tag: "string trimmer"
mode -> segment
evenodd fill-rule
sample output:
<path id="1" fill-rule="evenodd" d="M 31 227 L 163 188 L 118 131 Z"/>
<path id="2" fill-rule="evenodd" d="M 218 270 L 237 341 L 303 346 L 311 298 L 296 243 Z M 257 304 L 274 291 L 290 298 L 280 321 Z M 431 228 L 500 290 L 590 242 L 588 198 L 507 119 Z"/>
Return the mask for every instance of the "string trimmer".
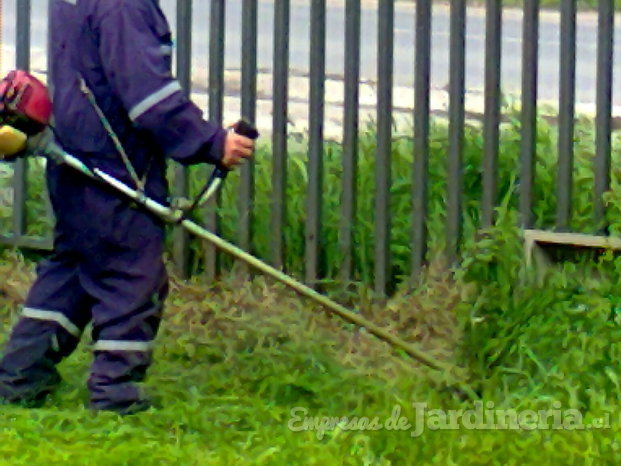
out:
<path id="1" fill-rule="evenodd" d="M 435 358 L 415 346 L 390 333 L 377 325 L 264 262 L 213 233 L 189 218 L 188 214 L 192 209 L 205 203 L 216 193 L 226 175 L 226 171 L 217 167 L 208 181 L 189 208 L 178 207 L 182 203 L 173 203 L 168 206 L 149 198 L 140 187 L 134 188 L 98 168 L 91 169 L 76 157 L 68 153 L 56 143 L 48 123 L 51 111 L 51 105 L 43 84 L 25 72 L 17 71 L 10 74 L 0 83 L 0 123 L 0 160 L 25 155 L 42 155 L 58 163 L 66 164 L 94 180 L 107 184 L 169 223 L 177 224 L 198 237 L 211 243 L 223 251 L 242 261 L 322 306 L 346 321 L 363 328 L 393 347 L 403 351 L 411 357 L 427 366 L 442 372 L 449 383 L 453 383 L 470 398 L 477 399 L 477 395 L 464 381 L 457 368 Z M 259 134 L 251 124 L 242 120 L 232 127 L 233 131 L 254 139 Z M 122 148 L 112 132 L 118 151 L 124 155 Z M 105 127 L 110 126 L 102 113 L 100 117 Z M 91 99 L 88 89 L 83 86 L 84 95 Z M 96 103 L 92 102 L 97 111 Z"/>

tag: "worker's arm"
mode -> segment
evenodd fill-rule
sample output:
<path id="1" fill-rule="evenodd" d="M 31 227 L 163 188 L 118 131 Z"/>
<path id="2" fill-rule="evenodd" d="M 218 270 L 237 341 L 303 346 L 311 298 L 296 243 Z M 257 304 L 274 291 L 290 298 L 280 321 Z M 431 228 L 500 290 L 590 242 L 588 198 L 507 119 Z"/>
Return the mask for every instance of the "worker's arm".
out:
<path id="1" fill-rule="evenodd" d="M 232 139 L 227 142 L 227 132 L 219 126 L 204 120 L 200 109 L 186 97 L 178 81 L 173 78 L 171 71 L 171 60 L 172 46 L 167 22 L 156 5 L 150 0 L 116 0 L 101 8 L 99 20 L 96 24 L 100 46 L 101 59 L 105 74 L 115 92 L 120 98 L 134 124 L 151 132 L 168 156 L 184 164 L 191 164 L 203 162 L 220 163 L 226 146 L 236 142 Z"/>

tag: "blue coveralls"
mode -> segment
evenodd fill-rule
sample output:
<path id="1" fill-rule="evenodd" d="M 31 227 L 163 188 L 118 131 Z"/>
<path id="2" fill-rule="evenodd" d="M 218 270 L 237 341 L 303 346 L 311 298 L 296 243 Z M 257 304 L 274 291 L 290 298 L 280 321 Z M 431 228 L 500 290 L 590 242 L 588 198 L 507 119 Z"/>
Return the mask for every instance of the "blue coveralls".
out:
<path id="1" fill-rule="evenodd" d="M 47 179 L 52 203 L 57 218 L 53 256 L 39 265 L 37 278 L 27 297 L 21 317 L 13 329 L 0 366 L 0 397 L 14 401 L 33 399 L 49 391 L 60 379 L 54 366 L 74 350 L 87 323 L 93 321 L 94 360 L 88 382 L 92 408 L 121 410 L 142 399 L 135 382 L 142 380 L 151 361 L 152 343 L 156 335 L 167 290 L 167 276 L 162 260 L 163 224 L 148 213 L 132 205 L 111 189 L 92 181 L 68 167 L 48 163 Z M 169 197 L 165 175 L 165 155 L 185 164 L 216 163 L 221 159 L 226 131 L 202 119 L 201 111 L 187 98 L 171 72 L 172 41 L 169 26 L 155 0 L 52 0 L 52 63 L 54 127 L 57 139 L 64 149 L 80 158 L 90 167 L 98 167 L 131 185 L 133 181 L 95 111 L 80 90 L 79 81 L 83 78 L 120 139 L 139 176 L 146 176 L 146 193 L 163 202 Z"/>

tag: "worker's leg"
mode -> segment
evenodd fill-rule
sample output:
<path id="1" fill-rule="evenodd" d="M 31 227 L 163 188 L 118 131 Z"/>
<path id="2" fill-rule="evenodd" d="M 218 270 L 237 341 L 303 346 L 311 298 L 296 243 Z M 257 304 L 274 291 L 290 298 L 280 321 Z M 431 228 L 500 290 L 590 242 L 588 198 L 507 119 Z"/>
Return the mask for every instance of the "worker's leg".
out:
<path id="1" fill-rule="evenodd" d="M 163 238 L 161 227 L 149 226 L 146 218 L 140 218 L 141 213 L 129 213 L 138 217 L 126 225 L 127 234 L 135 238 L 120 238 L 116 244 L 102 245 L 101 257 L 97 264 L 81 277 L 84 288 L 97 300 L 93 310 L 94 359 L 88 385 L 91 392 L 91 407 L 95 409 L 113 410 L 124 413 L 144 404 L 145 399 L 136 383 L 142 381 L 151 362 L 153 341 L 159 326 L 164 301 L 168 288 L 166 271 L 162 260 Z"/>
<path id="2" fill-rule="evenodd" d="M 90 319 L 90 308 L 92 302 L 81 287 L 78 279 L 77 258 L 73 253 L 64 252 L 56 254 L 38 267 L 37 279 L 30 290 L 24 306 L 22 314 L 13 329 L 6 346 L 4 355 L 0 363 L 0 399 L 11 402 L 32 402 L 40 399 L 52 389 L 61 379 L 54 366 L 74 350 L 79 341 L 82 332 Z"/>

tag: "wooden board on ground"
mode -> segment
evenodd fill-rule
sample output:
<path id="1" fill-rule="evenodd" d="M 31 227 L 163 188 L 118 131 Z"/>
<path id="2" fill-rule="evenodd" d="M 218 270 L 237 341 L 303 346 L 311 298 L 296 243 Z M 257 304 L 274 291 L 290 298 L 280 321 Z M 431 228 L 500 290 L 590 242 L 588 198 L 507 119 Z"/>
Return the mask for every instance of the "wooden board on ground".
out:
<path id="1" fill-rule="evenodd" d="M 579 233 L 556 232 L 530 229 L 524 230 L 524 247 L 527 265 L 532 264 L 533 254 L 540 244 L 555 245 L 564 245 L 582 248 L 621 250 L 621 238 L 608 236 L 594 235 Z"/>

